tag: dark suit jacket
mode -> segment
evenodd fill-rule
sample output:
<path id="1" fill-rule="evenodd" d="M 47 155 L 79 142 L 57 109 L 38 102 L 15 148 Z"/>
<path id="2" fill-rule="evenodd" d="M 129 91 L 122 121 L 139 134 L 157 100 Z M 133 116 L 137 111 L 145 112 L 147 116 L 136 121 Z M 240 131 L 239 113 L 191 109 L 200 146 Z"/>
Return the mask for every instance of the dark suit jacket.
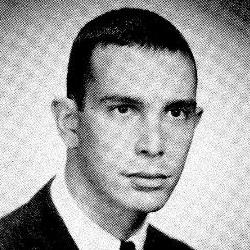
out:
<path id="1" fill-rule="evenodd" d="M 76 250 L 78 249 L 70 235 L 63 221 L 59 215 L 52 201 L 50 194 L 50 187 L 52 180 L 51 180 L 27 203 L 11 213 L 4 217 L 0 221 L 0 249 L 9 250 L 27 250 L 31 249 L 36 250 L 65 250 L 63 249 L 72 250 Z M 149 225 L 144 249 L 147 250 L 151 249 L 154 250 L 160 249 L 173 250 L 192 249 L 181 242 L 174 239 L 170 238 L 152 226 Z"/>

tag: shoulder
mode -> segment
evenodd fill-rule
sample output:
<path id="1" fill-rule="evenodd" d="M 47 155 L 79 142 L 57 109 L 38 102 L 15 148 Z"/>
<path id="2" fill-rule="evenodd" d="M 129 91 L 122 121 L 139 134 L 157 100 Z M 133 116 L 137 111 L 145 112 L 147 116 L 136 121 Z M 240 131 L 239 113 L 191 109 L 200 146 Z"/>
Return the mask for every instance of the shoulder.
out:
<path id="1" fill-rule="evenodd" d="M 0 220 L 0 249 L 16 249 L 20 250 L 33 249 L 47 249 L 76 250 L 77 248 L 64 223 L 57 211 L 51 198 L 50 191 L 50 187 L 53 180 L 52 178 L 44 187 L 35 194 L 31 200 L 16 210 L 7 215 Z"/>
<path id="2" fill-rule="evenodd" d="M 22 235 L 24 235 L 25 231 L 28 227 L 27 223 L 30 223 L 30 216 L 28 211 L 29 209 L 27 203 L 19 208 L 7 215 L 0 219 L 0 246 L 5 248 L 10 247 L 15 243 L 13 242 L 20 242 Z"/>
<path id="3" fill-rule="evenodd" d="M 49 191 L 50 181 L 28 202 L 9 214 L 0 219 L 0 249 L 9 249 L 18 248 L 23 249 L 22 244 L 26 244 L 23 242 L 27 242 L 28 238 L 33 238 L 34 234 L 38 234 L 39 230 L 42 226 L 42 217 L 44 216 L 43 212 L 45 212 L 44 208 L 49 198 Z"/>
<path id="4" fill-rule="evenodd" d="M 154 227 L 151 225 L 149 225 L 148 230 L 148 236 L 146 240 L 146 245 L 150 246 L 152 246 L 145 249 L 160 249 L 179 250 L 193 250 L 193 248 L 192 248 L 185 243 L 179 240 L 172 238 L 168 236 L 158 229 Z"/>

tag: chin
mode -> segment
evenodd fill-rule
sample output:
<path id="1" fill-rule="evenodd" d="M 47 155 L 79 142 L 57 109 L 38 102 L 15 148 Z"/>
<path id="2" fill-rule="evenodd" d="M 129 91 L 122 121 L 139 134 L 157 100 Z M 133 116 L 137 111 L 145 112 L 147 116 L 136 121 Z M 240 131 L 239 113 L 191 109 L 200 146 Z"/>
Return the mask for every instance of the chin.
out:
<path id="1" fill-rule="evenodd" d="M 135 210 L 145 213 L 148 213 L 155 212 L 163 208 L 168 200 L 170 196 L 170 194 L 162 194 L 160 191 L 159 193 L 155 192 L 157 193 L 151 193 L 141 194 L 137 201 L 136 200 L 132 206 Z"/>
<path id="2" fill-rule="evenodd" d="M 138 208 L 138 212 L 139 211 L 142 213 L 147 213 L 147 214 L 149 213 L 156 212 L 163 208 L 165 204 L 162 205 L 158 204 L 153 204 L 155 205 L 141 206 L 142 207 Z"/>

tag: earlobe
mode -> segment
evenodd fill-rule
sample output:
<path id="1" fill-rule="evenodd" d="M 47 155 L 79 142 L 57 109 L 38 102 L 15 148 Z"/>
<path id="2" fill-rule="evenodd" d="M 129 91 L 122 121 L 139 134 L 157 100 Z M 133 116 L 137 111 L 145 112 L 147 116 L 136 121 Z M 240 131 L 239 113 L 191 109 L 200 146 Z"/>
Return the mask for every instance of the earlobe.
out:
<path id="1" fill-rule="evenodd" d="M 65 144 L 68 148 L 73 148 L 77 147 L 79 142 L 77 133 L 78 121 L 78 113 L 76 105 L 74 101 L 70 99 L 66 98 L 57 98 L 52 101 L 51 105 L 51 109 L 55 119 L 59 133 L 63 140 Z"/>
<path id="2" fill-rule="evenodd" d="M 203 108 L 199 107 L 197 107 L 197 113 L 200 118 L 201 118 L 201 117 L 203 113 Z"/>
<path id="3" fill-rule="evenodd" d="M 196 118 L 197 116 L 196 121 L 196 127 L 198 125 L 203 113 L 203 109 L 201 107 L 197 107 L 196 110 Z"/>

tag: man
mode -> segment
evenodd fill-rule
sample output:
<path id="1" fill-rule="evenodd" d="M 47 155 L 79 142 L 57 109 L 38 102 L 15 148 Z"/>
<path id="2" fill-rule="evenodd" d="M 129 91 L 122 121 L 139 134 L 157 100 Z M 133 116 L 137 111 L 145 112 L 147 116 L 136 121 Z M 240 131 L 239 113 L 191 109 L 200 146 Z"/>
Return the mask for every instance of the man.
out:
<path id="1" fill-rule="evenodd" d="M 170 238 L 146 222 L 147 214 L 161 209 L 167 201 L 179 179 L 189 150 L 195 128 L 203 111 L 196 107 L 197 72 L 193 55 L 185 39 L 173 25 L 158 15 L 147 10 L 124 8 L 106 13 L 87 23 L 79 33 L 73 44 L 68 67 L 67 86 L 67 98 L 53 100 L 52 109 L 59 132 L 67 147 L 67 160 L 65 170 L 48 183 L 26 204 L 1 220 L 0 246 L 4 249 L 135 249 L 190 249 L 186 244 Z"/>

